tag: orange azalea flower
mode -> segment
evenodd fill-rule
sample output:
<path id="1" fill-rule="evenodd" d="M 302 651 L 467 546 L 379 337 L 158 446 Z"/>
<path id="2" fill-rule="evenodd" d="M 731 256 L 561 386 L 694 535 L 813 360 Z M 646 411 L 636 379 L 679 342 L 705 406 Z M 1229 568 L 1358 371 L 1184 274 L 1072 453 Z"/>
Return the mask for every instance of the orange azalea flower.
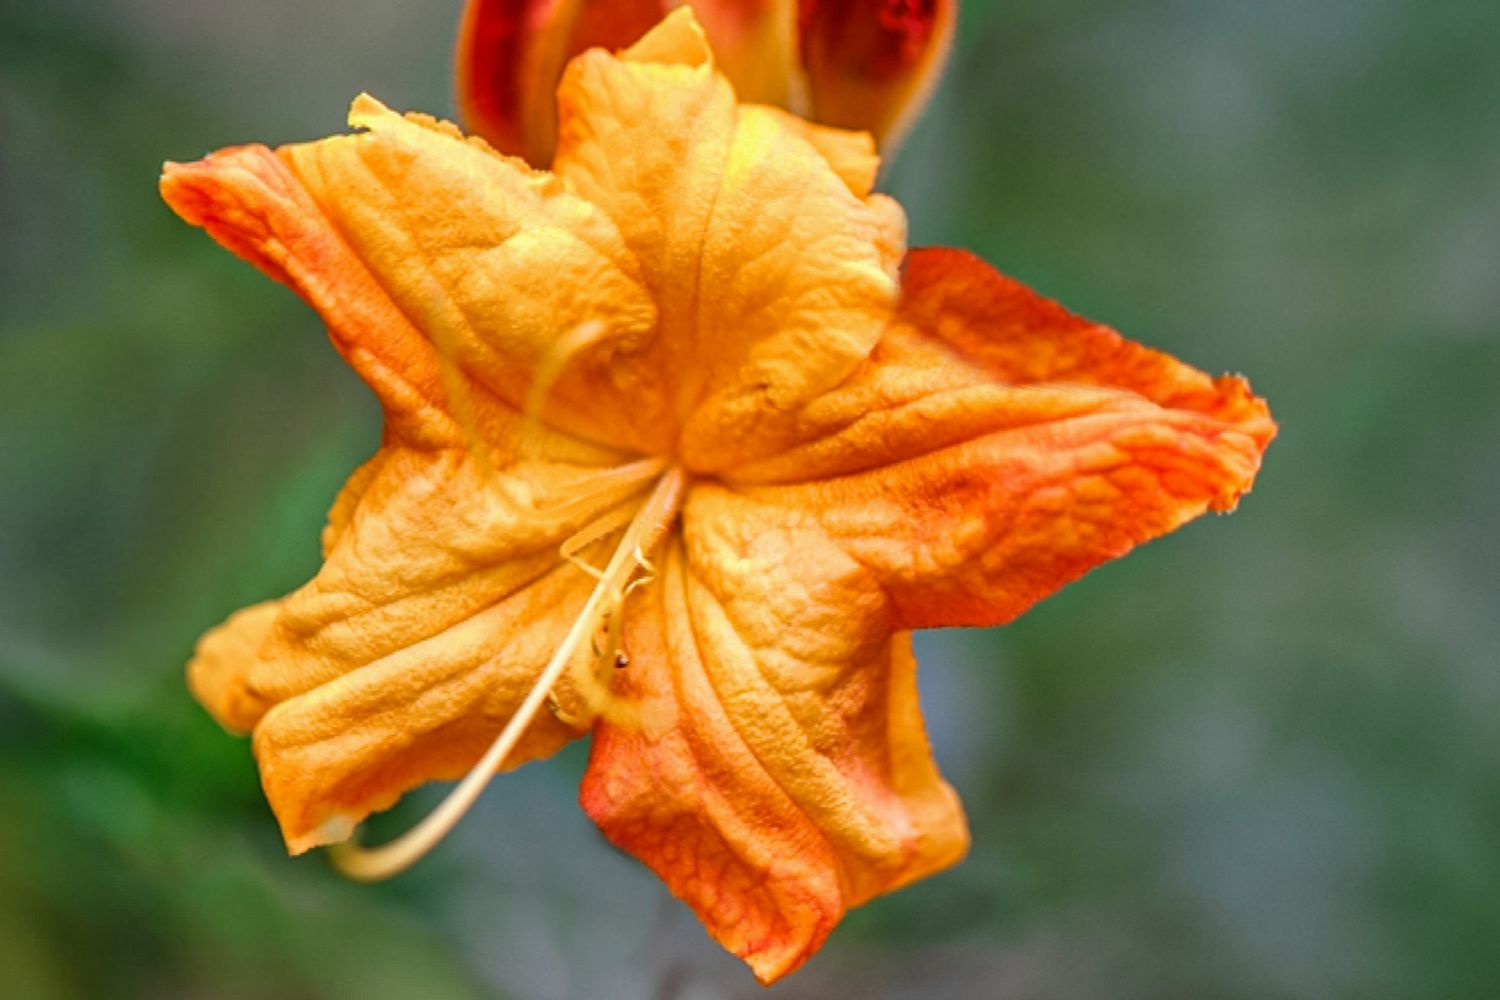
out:
<path id="1" fill-rule="evenodd" d="M 325 317 L 336 347 L 376 392 L 387 416 L 384 443 L 333 503 L 318 576 L 290 596 L 243 610 L 203 639 L 188 671 L 193 692 L 227 728 L 251 732 L 266 792 L 292 852 L 345 840 L 362 819 L 422 782 L 466 776 L 443 806 L 407 837 L 374 851 L 343 845 L 338 862 L 356 877 L 383 877 L 412 862 L 449 828 L 491 775 L 594 734 L 581 803 L 608 837 L 648 865 L 767 983 L 805 961 L 850 907 L 958 862 L 968 842 L 959 802 L 932 763 L 918 707 L 910 629 L 1003 623 L 1089 569 L 1210 509 L 1228 510 L 1249 486 L 1275 426 L 1241 378 L 1208 376 L 1068 313 L 957 250 L 905 251 L 903 212 L 871 187 L 877 164 L 870 137 L 811 125 L 777 110 L 738 103 L 690 14 L 676 14 L 618 57 L 595 49 L 572 61 L 562 79 L 555 171 L 539 173 L 442 123 L 358 98 L 349 117 L 359 133 L 277 149 L 237 147 L 165 171 L 161 190 L 176 212 L 299 293 Z"/>
<path id="2" fill-rule="evenodd" d="M 742 101 L 777 105 L 822 123 L 871 132 L 887 153 L 897 145 L 929 97 L 946 61 L 957 17 L 957 0 L 689 0 L 714 50 L 718 69 L 729 77 Z M 457 51 L 459 100 L 469 125 L 497 148 L 542 166 L 550 160 L 556 139 L 554 94 L 566 60 L 592 46 L 621 47 L 635 40 L 681 0 L 469 0 L 461 26 Z"/>

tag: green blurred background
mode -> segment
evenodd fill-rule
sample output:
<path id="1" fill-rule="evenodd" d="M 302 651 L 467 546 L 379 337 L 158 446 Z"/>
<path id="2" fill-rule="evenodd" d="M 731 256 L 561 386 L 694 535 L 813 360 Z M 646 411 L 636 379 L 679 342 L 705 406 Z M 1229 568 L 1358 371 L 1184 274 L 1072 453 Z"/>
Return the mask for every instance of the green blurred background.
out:
<path id="1" fill-rule="evenodd" d="M 1204 520 L 1088 577 L 1005 630 L 923 635 L 924 694 L 938 757 L 969 807 L 976 843 L 963 867 L 855 912 L 810 965 L 768 995 L 957 998 L 1496 998 L 1500 986 L 1500 5 L 1491 0 L 970 0 L 952 73 L 887 181 L 910 211 L 914 243 L 962 244 L 1067 303 L 1206 368 L 1249 372 L 1284 427 L 1255 491 L 1232 518 Z M 449 112 L 448 52 L 460 4 L 406 1 L 0 0 L 0 996 L 20 998 L 713 998 L 763 994 L 637 864 L 609 850 L 573 802 L 584 748 L 499 780 L 452 841 L 408 876 L 376 888 L 344 884 L 317 857 L 288 861 L 262 799 L 247 743 L 223 735 L 186 695 L 180 672 L 196 635 L 238 606 L 292 589 L 316 569 L 318 529 L 335 488 L 378 441 L 378 411 L 301 303 L 172 217 L 154 193 L 159 164 L 236 142 L 304 140 L 340 130 L 348 98 L 366 89 L 395 106 Z M 388 816 L 385 830 L 410 822 L 434 797 L 423 792 Z"/>

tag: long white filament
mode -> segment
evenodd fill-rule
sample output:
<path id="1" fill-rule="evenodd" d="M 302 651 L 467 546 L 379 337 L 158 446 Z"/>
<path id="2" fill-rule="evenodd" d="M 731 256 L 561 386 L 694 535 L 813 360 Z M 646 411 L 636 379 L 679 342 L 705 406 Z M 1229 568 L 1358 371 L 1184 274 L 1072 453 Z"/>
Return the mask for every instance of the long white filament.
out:
<path id="1" fill-rule="evenodd" d="M 379 881 L 404 871 L 434 848 L 469 810 L 513 750 L 580 648 L 601 625 L 600 610 L 606 602 L 621 600 L 642 560 L 661 541 L 675 519 L 686 483 L 686 475 L 680 467 L 667 468 L 630 524 L 568 633 L 508 723 L 480 759 L 432 812 L 398 839 L 379 847 L 365 848 L 351 841 L 335 845 L 329 851 L 333 865 L 348 877 L 363 881 Z"/>

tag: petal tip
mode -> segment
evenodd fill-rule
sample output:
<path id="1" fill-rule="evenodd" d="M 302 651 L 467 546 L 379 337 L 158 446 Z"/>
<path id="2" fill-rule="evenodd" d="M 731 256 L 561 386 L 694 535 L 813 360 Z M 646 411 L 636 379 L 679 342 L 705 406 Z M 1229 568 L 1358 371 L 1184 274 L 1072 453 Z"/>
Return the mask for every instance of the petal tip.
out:
<path id="1" fill-rule="evenodd" d="M 627 61 L 689 66 L 695 68 L 713 65 L 713 58 L 707 36 L 691 6 L 685 4 L 671 12 L 637 41 L 622 52 L 620 57 Z"/>
<path id="2" fill-rule="evenodd" d="M 260 649 L 280 614 L 280 601 L 271 601 L 242 609 L 202 637 L 186 669 L 188 687 L 193 696 L 218 723 L 231 733 L 242 735 L 250 731 L 270 706 L 251 683 L 250 673 L 260 661 Z"/>
<path id="3" fill-rule="evenodd" d="M 361 91 L 351 102 L 346 121 L 349 127 L 357 129 L 367 129 L 394 114 L 389 108 L 367 92 Z"/>
<path id="4" fill-rule="evenodd" d="M 353 837 L 358 820 L 350 815 L 343 813 L 331 815 L 307 831 L 300 833 L 293 833 L 290 828 L 283 826 L 283 837 L 289 856 L 299 856 L 315 849 L 348 841 Z"/>

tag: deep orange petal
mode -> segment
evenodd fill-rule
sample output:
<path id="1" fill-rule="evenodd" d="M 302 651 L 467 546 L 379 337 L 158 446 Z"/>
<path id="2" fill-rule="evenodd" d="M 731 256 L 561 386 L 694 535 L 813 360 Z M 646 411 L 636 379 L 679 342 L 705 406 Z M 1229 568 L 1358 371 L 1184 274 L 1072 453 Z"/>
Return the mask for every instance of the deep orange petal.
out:
<path id="1" fill-rule="evenodd" d="M 666 555 L 662 576 L 633 608 L 628 633 L 630 667 L 617 676 L 616 689 L 628 711 L 624 721 L 600 721 L 581 795 L 583 806 L 613 842 L 642 860 L 697 912 L 711 934 L 769 983 L 794 969 L 813 953 L 848 908 L 957 862 L 968 846 L 960 805 L 931 760 L 920 714 L 908 635 L 893 635 L 891 612 L 878 580 L 801 513 L 752 503 L 719 486 L 696 485 L 683 512 L 683 540 Z"/>
<path id="2" fill-rule="evenodd" d="M 1243 378 L 1236 376 L 1211 377 L 1169 355 L 1126 340 L 1110 328 L 1078 316 L 1001 273 L 969 252 L 947 248 L 912 250 L 903 266 L 902 320 L 945 343 L 1006 384 L 1071 383 L 1129 391 L 1165 408 L 1195 412 L 1238 426 L 1264 447 L 1275 433 L 1264 400 L 1254 396 Z"/>
<path id="3" fill-rule="evenodd" d="M 934 90 L 948 56 L 957 19 L 957 0 L 799 0 L 798 27 L 800 57 L 809 88 L 811 118 L 828 124 L 873 132 L 886 152 L 898 145 Z"/>
<path id="4" fill-rule="evenodd" d="M 1276 427 L 1242 378 L 1214 378 L 1071 314 L 964 253 L 927 250 L 909 258 L 901 315 L 868 365 L 837 390 L 765 429 L 777 452 L 723 471 L 749 497 L 813 515 L 861 563 L 876 572 L 895 601 L 902 628 L 1004 623 L 1084 572 L 1209 510 L 1229 510 L 1250 486 Z"/>

